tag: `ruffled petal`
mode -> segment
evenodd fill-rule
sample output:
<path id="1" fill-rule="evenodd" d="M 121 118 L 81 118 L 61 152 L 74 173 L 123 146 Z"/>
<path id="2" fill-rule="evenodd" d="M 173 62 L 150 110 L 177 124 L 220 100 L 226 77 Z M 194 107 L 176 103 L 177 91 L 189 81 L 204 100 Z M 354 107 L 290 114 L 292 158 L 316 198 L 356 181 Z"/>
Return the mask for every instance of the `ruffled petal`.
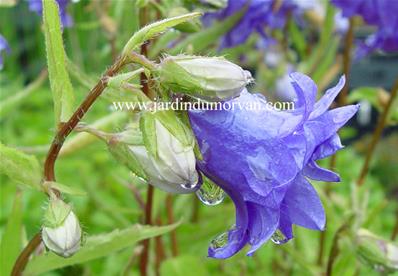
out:
<path id="1" fill-rule="evenodd" d="M 303 172 L 304 175 L 314 180 L 321 181 L 336 182 L 340 182 L 340 178 L 339 175 L 329 170 L 322 168 L 317 165 L 315 161 L 311 160 L 304 169 Z"/>
<path id="2" fill-rule="evenodd" d="M 282 204 L 286 209 L 290 219 L 292 223 L 306 228 L 317 230 L 323 230 L 325 226 L 326 221 L 324 209 L 315 189 L 312 186 L 303 176 L 299 176 L 293 181 L 293 185 L 291 185 L 287 192 L 284 200 Z"/>
<path id="3" fill-rule="evenodd" d="M 251 256 L 262 244 L 269 240 L 272 235 L 278 227 L 279 223 L 279 210 L 267 208 L 261 205 L 249 202 L 247 205 L 249 216 L 249 242 L 252 246 L 246 255 Z"/>
<path id="4" fill-rule="evenodd" d="M 296 108 L 303 108 L 304 119 L 308 118 L 314 107 L 315 102 L 317 93 L 317 87 L 313 80 L 307 76 L 301 73 L 295 72 L 290 74 L 290 78 L 292 79 L 292 84 L 297 94 L 297 103 Z"/>
<path id="5" fill-rule="evenodd" d="M 318 102 L 315 103 L 314 109 L 311 113 L 309 117 L 309 120 L 313 119 L 321 115 L 325 112 L 326 112 L 336 97 L 345 85 L 345 76 L 342 76 L 339 81 L 337 85 L 327 90 L 325 93 Z"/>
<path id="6" fill-rule="evenodd" d="M 242 196 L 235 190 L 227 184 L 213 175 L 206 175 L 207 170 L 203 165 L 199 165 L 199 167 L 204 174 L 211 179 L 225 191 L 229 196 L 235 204 L 236 214 L 236 220 L 235 227 L 228 231 L 228 240 L 226 245 L 222 247 L 216 248 L 210 246 L 208 249 L 208 256 L 214 258 L 222 258 L 220 259 L 228 258 L 232 256 L 242 249 L 248 241 L 248 222 L 249 224 L 248 210 Z"/>

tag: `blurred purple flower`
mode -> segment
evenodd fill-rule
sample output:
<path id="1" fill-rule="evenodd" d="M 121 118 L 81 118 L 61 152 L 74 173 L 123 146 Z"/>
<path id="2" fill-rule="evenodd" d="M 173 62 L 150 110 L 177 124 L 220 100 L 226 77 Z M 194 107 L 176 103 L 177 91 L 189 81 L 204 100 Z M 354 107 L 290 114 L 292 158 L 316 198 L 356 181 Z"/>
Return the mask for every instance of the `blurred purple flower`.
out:
<path id="1" fill-rule="evenodd" d="M 289 13 L 293 13 L 294 15 L 298 15 L 302 13 L 302 11 L 312 7 L 313 0 L 308 1 L 288 0 L 281 1 L 271 0 L 229 0 L 225 9 L 215 13 L 210 13 L 205 16 L 205 21 L 210 21 L 215 18 L 218 19 L 224 19 L 236 13 L 245 8 L 247 9 L 242 17 L 239 21 L 222 39 L 221 47 L 232 47 L 244 43 L 252 33 L 258 32 L 268 45 L 274 41 L 266 34 L 265 28 L 274 29 L 282 29 L 286 22 L 286 18 Z"/>
<path id="2" fill-rule="evenodd" d="M 67 12 L 66 10 L 68 5 L 70 1 L 68 0 L 56 0 L 57 4 L 58 2 L 60 16 L 61 20 L 62 26 L 67 27 L 69 27 L 73 25 L 73 21 L 71 17 Z M 30 10 L 35 12 L 42 16 L 43 7 L 42 6 L 42 0 L 28 0 L 29 8 Z"/>
<path id="3" fill-rule="evenodd" d="M 11 50 L 5 38 L 0 34 L 0 71 L 3 67 L 3 61 L 2 52 L 5 51 L 6 53 L 10 53 Z"/>
<path id="4" fill-rule="evenodd" d="M 317 87 L 309 77 L 299 73 L 292 73 L 291 78 L 297 97 L 294 110 L 277 111 L 267 108 L 266 98 L 259 94 L 251 94 L 244 90 L 239 97 L 226 102 L 236 108 L 229 110 L 212 110 L 190 111 L 189 115 L 191 124 L 204 159 L 198 163 L 200 170 L 228 193 L 236 208 L 236 225 L 213 241 L 208 252 L 210 257 L 219 258 L 227 258 L 235 254 L 248 243 L 251 247 L 247 254 L 251 255 L 264 243 L 271 238 L 277 244 L 286 242 L 293 237 L 292 224 L 316 230 L 323 230 L 325 226 L 325 213 L 317 193 L 307 179 L 336 182 L 340 180 L 338 175 L 317 165 L 316 161 L 331 155 L 343 147 L 336 132 L 357 112 L 359 105 L 351 105 L 327 111 L 329 107 L 346 82 L 343 76 L 336 86 L 328 90 L 320 100 L 316 103 Z M 237 108 L 255 103 L 258 108 Z"/>
<path id="5" fill-rule="evenodd" d="M 343 16 L 350 17 L 357 15 L 361 16 L 367 24 L 377 26 L 377 31 L 366 39 L 363 43 L 360 44 L 356 54 L 357 58 L 362 57 L 377 49 L 387 52 L 394 52 L 398 51 L 398 31 L 397 33 L 398 25 L 398 1 L 384 0 L 358 0 L 354 1 L 344 0 L 331 0 L 337 7 L 342 8 Z"/>

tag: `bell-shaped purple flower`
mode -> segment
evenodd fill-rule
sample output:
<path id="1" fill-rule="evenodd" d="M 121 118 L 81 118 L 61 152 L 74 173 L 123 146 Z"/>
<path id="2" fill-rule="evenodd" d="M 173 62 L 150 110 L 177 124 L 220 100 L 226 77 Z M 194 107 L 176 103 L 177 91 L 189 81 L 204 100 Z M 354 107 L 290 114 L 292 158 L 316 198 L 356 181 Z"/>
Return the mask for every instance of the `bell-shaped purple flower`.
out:
<path id="1" fill-rule="evenodd" d="M 236 205 L 236 223 L 234 227 L 213 241 L 208 252 L 210 257 L 219 258 L 227 258 L 235 254 L 247 244 L 251 245 L 249 256 L 270 238 L 276 243 L 284 243 L 293 237 L 292 224 L 316 230 L 323 230 L 325 226 L 325 213 L 317 193 L 307 179 L 336 182 L 340 180 L 336 173 L 319 167 L 315 161 L 331 155 L 342 148 L 337 131 L 358 111 L 359 105 L 352 105 L 334 109 L 329 111 L 328 108 L 344 85 L 345 81 L 343 76 L 336 86 L 326 91 L 325 95 L 316 103 L 317 88 L 314 82 L 307 76 L 299 73 L 291 73 L 292 84 L 297 95 L 294 109 L 279 111 L 271 108 L 264 97 L 259 94 L 251 94 L 244 90 L 239 97 L 226 102 L 229 110 L 210 110 L 190 111 L 189 115 L 192 128 L 197 139 L 203 158 L 198 165 L 201 171 L 223 189 Z"/>
<path id="2" fill-rule="evenodd" d="M 71 17 L 67 12 L 67 7 L 70 1 L 68 0 L 56 0 L 59 6 L 59 13 L 61 20 L 62 26 L 65 27 L 69 27 L 73 25 L 73 21 Z M 42 0 L 28 0 L 29 8 L 30 10 L 35 12 L 41 16 L 43 11 Z"/>
<path id="3" fill-rule="evenodd" d="M 0 34 L 0 71 L 3 67 L 3 61 L 2 52 L 5 51 L 6 53 L 10 53 L 11 50 L 5 38 Z"/>
<path id="4" fill-rule="evenodd" d="M 221 43 L 221 47 L 232 47 L 244 43 L 252 33 L 258 33 L 263 39 L 266 44 L 272 43 L 272 40 L 270 36 L 266 34 L 265 29 L 282 29 L 285 25 L 287 16 L 290 12 L 298 16 L 302 11 L 313 7 L 313 1 L 308 1 L 286 0 L 282 1 L 268 0 L 229 0 L 227 6 L 219 12 L 215 13 L 210 13 L 205 16 L 205 22 L 212 19 L 224 19 L 244 9 L 246 9 L 245 13 L 235 26 L 224 36 Z"/>
<path id="5" fill-rule="evenodd" d="M 342 8 L 343 16 L 350 17 L 358 15 L 362 17 L 367 24 L 377 26 L 377 31 L 366 39 L 366 40 L 359 45 L 356 55 L 359 58 L 364 56 L 378 49 L 388 52 L 394 52 L 398 51 L 398 32 L 396 31 L 398 27 L 398 2 L 389 0 L 357 0 L 353 1 L 345 0 L 331 0 L 337 7 Z"/>

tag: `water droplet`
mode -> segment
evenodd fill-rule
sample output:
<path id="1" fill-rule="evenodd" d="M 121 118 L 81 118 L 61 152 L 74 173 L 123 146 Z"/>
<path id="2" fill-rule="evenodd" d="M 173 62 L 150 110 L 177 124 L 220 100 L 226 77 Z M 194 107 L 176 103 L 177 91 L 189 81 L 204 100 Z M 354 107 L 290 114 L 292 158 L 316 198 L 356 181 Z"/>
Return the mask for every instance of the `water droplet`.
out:
<path id="1" fill-rule="evenodd" d="M 286 243 L 289 240 L 279 229 L 275 231 L 271 238 L 271 241 L 275 243 L 276 244 L 282 244 Z"/>
<path id="2" fill-rule="evenodd" d="M 197 183 L 192 183 L 189 182 L 181 184 L 181 187 L 185 189 L 190 190 L 194 189 L 196 187 Z"/>
<path id="3" fill-rule="evenodd" d="M 224 232 L 212 240 L 210 244 L 210 247 L 214 250 L 224 247 L 228 242 L 228 237 L 229 233 L 228 232 Z"/>
<path id="4" fill-rule="evenodd" d="M 207 179 L 205 179 L 205 180 L 201 187 L 196 193 L 197 197 L 201 200 L 200 201 L 206 205 L 212 206 L 220 204 L 224 199 L 225 197 L 225 192 L 218 186 L 211 182 Z"/>

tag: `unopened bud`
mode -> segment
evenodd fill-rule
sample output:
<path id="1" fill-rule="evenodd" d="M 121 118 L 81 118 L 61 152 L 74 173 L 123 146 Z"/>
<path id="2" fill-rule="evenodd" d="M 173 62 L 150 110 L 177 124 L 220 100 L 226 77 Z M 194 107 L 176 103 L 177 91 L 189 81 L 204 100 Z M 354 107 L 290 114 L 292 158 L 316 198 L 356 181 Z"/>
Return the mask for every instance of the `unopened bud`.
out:
<path id="1" fill-rule="evenodd" d="M 357 251 L 362 260 L 371 266 L 376 270 L 383 273 L 398 271 L 398 246 L 375 235 L 368 231 L 364 229 L 360 229 L 357 235 Z"/>
<path id="2" fill-rule="evenodd" d="M 191 95 L 202 99 L 214 101 L 223 100 L 227 100 L 239 95 L 240 93 L 253 79 L 250 72 L 242 69 L 241 67 L 221 57 L 205 57 L 181 55 L 177 56 L 168 56 L 159 64 L 159 75 L 161 84 L 175 92 L 179 92 Z"/>
<path id="3" fill-rule="evenodd" d="M 80 225 L 76 216 L 72 211 L 70 206 L 59 199 L 55 199 L 50 201 L 49 205 L 46 211 L 44 224 L 41 233 L 43 242 L 49 250 L 63 257 L 69 257 L 76 253 L 80 248 L 82 235 Z"/>

